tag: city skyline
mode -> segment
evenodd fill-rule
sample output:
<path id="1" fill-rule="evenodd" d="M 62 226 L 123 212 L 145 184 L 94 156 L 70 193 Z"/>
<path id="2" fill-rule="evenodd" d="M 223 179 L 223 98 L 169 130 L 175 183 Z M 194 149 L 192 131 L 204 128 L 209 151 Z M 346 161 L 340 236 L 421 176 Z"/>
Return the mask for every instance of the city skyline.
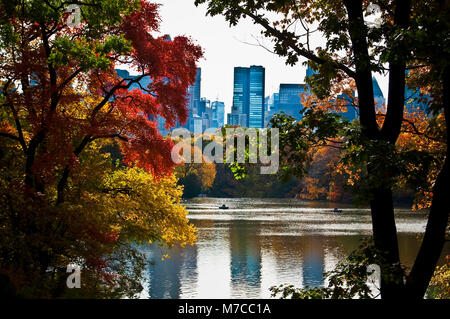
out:
<path id="1" fill-rule="evenodd" d="M 303 117 L 299 112 L 303 109 L 300 93 L 312 94 L 306 83 L 279 83 L 278 92 L 265 93 L 265 84 L 266 74 L 264 66 L 252 65 L 248 67 L 234 66 L 233 91 L 233 103 L 227 108 L 232 110 L 227 112 L 226 102 L 210 99 L 202 94 L 202 69 L 198 67 L 194 84 L 187 89 L 187 99 L 188 119 L 184 125 L 177 124 L 174 128 L 184 127 L 193 132 L 198 132 L 213 128 L 222 127 L 226 124 L 237 125 L 245 127 L 260 128 L 266 127 L 272 116 L 282 111 L 298 120 Z M 428 95 L 420 96 L 419 91 L 405 86 L 405 106 L 409 112 L 416 112 L 419 108 L 426 112 Z M 378 106 L 384 105 L 386 100 L 377 79 L 373 76 L 372 81 L 375 101 Z M 352 102 L 350 100 L 346 112 L 340 113 L 345 118 L 350 121 L 358 117 L 358 111 L 351 106 Z M 152 80 L 148 77 L 144 77 L 139 83 L 132 84 L 130 89 L 138 88 L 147 86 Z M 126 69 L 116 69 L 118 75 L 123 78 L 136 78 Z M 168 133 L 164 126 L 165 122 L 162 118 L 158 118 L 158 127 L 163 136 Z M 312 76 L 315 72 L 309 67 L 304 71 L 308 77 Z M 348 96 L 340 94 L 335 98 L 347 100 Z"/>
<path id="2" fill-rule="evenodd" d="M 194 6 L 194 1 L 178 0 L 159 0 L 161 21 L 160 31 L 164 34 L 169 34 L 173 37 L 180 35 L 189 36 L 205 50 L 205 56 L 197 65 L 203 69 L 202 80 L 204 84 L 202 88 L 202 96 L 207 97 L 213 101 L 218 100 L 224 102 L 226 107 L 225 112 L 230 113 L 233 100 L 233 67 L 238 66 L 263 65 L 266 71 L 265 95 L 269 96 L 278 92 L 280 83 L 293 84 L 299 84 L 304 83 L 306 67 L 301 64 L 306 60 L 302 59 L 294 66 L 285 65 L 285 59 L 276 55 L 257 45 L 258 41 L 265 45 L 268 49 L 272 49 L 272 44 L 260 36 L 261 28 L 255 25 L 249 20 L 239 22 L 236 26 L 230 27 L 222 16 L 211 17 L 206 15 L 206 9 L 205 5 Z M 374 74 L 384 95 L 387 96 L 387 80 L 385 76 L 378 74 Z M 313 35 L 310 43 L 320 45 L 324 39 Z M 183 24 L 183 31 L 180 32 L 179 24 Z"/>
<path id="3" fill-rule="evenodd" d="M 225 101 L 226 113 L 230 112 L 233 99 L 233 67 L 238 66 L 263 65 L 266 69 L 266 73 L 272 76 L 266 75 L 266 95 L 276 92 L 280 83 L 304 83 L 305 67 L 299 63 L 295 67 L 286 66 L 284 59 L 273 54 L 260 47 L 247 44 L 243 42 L 255 43 L 253 36 L 259 36 L 259 30 L 249 21 L 239 23 L 238 26 L 230 28 L 222 17 L 206 17 L 205 6 L 195 7 L 194 1 L 178 0 L 161 0 L 160 14 L 162 19 L 160 29 L 162 34 L 169 34 L 173 38 L 178 35 L 188 35 L 205 50 L 205 57 L 198 62 L 198 67 L 202 68 L 202 80 L 204 84 L 202 88 L 202 96 L 212 100 Z M 184 25 L 182 33 L 179 27 L 180 23 Z"/>

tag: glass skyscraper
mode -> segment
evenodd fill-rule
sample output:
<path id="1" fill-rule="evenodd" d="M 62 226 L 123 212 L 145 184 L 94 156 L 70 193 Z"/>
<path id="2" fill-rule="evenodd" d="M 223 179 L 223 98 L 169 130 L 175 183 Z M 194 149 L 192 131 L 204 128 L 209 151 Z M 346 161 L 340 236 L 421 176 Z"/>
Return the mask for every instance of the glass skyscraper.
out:
<path id="1" fill-rule="evenodd" d="M 250 66 L 249 92 L 249 96 L 248 127 L 260 128 L 264 128 L 264 110 L 265 88 L 265 71 L 264 67 L 260 66 Z"/>
<path id="2" fill-rule="evenodd" d="M 265 69 L 261 66 L 251 66 L 250 68 L 242 67 L 234 67 L 234 77 L 233 96 L 232 115 L 228 118 L 233 122 L 228 124 L 238 125 L 246 127 L 251 127 L 262 128 L 264 124 L 264 102 L 265 80 Z"/>
<path id="3" fill-rule="evenodd" d="M 243 114 L 248 115 L 249 91 L 250 68 L 240 67 L 234 67 L 234 76 L 233 97 L 232 114 Z M 248 126 L 247 122 L 243 123 L 234 123 L 242 126 Z"/>
<path id="4" fill-rule="evenodd" d="M 147 87 L 152 81 L 152 79 L 148 76 L 142 78 L 139 82 L 140 83 L 134 83 L 130 86 L 129 90 L 137 89 L 141 90 L 141 86 L 143 87 Z M 156 120 L 157 120 L 157 126 L 158 130 L 163 136 L 167 135 L 168 132 L 165 127 L 165 122 L 166 122 L 164 118 L 160 116 L 158 116 Z M 138 75 L 130 75 L 129 71 L 121 69 L 116 69 L 116 71 L 117 75 L 123 79 L 126 79 L 133 80 L 140 76 Z M 149 120 L 154 120 L 153 118 L 149 117 Z"/>
<path id="5" fill-rule="evenodd" d="M 194 114 L 199 114 L 199 107 L 201 95 L 201 68 L 197 68 L 197 71 L 194 85 L 189 87 L 188 90 L 188 94 L 189 98 L 188 107 L 190 115 L 191 116 Z"/>
<path id="6" fill-rule="evenodd" d="M 280 84 L 279 91 L 279 110 L 284 112 L 289 115 L 299 120 L 302 118 L 300 112 L 303 108 L 301 101 L 301 93 L 307 93 L 307 87 L 303 84 Z"/>
<path id="7" fill-rule="evenodd" d="M 224 126 L 225 106 L 224 102 L 216 101 L 215 101 L 211 103 L 211 106 L 213 110 L 213 120 L 217 120 L 217 127 L 222 127 Z M 212 127 L 215 127 L 213 124 Z"/>

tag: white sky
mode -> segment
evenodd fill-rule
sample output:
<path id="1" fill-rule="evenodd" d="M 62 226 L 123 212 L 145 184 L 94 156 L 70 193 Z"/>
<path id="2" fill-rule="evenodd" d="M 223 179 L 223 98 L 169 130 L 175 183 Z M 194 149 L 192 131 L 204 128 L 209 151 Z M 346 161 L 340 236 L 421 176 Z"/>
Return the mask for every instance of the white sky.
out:
<path id="1" fill-rule="evenodd" d="M 254 24 L 247 18 L 234 27 L 230 27 L 222 16 L 211 17 L 206 15 L 206 5 L 194 6 L 194 0 L 156 0 L 155 2 L 163 4 L 160 9 L 161 23 L 160 31 L 164 34 L 169 34 L 172 38 L 178 35 L 184 35 L 192 37 L 204 50 L 204 57 L 197 65 L 202 68 L 201 96 L 213 101 L 217 98 L 225 103 L 227 114 L 231 109 L 233 90 L 233 75 L 234 67 L 239 66 L 247 67 L 251 65 L 263 65 L 266 70 L 266 84 L 265 97 L 277 92 L 280 83 L 304 83 L 306 67 L 302 66 L 303 59 L 293 67 L 285 65 L 285 60 L 259 46 L 253 46 L 242 42 L 256 43 L 255 37 L 261 38 L 260 27 Z M 385 97 L 387 92 L 386 81 L 380 77 L 376 76 Z M 312 42 L 321 42 L 320 38 L 312 38 Z M 266 40 L 267 47 L 271 49 L 270 43 Z"/>

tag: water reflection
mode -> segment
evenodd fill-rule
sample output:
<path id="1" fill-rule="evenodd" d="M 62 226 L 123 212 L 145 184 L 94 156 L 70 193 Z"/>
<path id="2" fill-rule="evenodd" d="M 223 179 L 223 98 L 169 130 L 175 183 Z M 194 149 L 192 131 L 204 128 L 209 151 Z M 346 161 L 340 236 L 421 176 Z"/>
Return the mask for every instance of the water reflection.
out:
<path id="1" fill-rule="evenodd" d="M 231 297 L 258 298 L 261 284 L 261 244 L 258 238 L 258 229 L 254 227 L 253 222 L 244 221 L 242 222 L 232 222 L 229 226 L 229 234 L 231 261 L 230 267 L 231 269 Z M 246 295 L 242 296 L 243 292 Z"/>
<path id="2" fill-rule="evenodd" d="M 347 255 L 359 245 L 361 239 L 370 234 L 371 227 L 369 210 L 342 206 L 343 213 L 336 214 L 331 212 L 332 204 L 304 202 L 295 200 L 277 199 L 235 199 L 225 200 L 230 210 L 220 210 L 216 209 L 225 201 L 222 199 L 199 198 L 186 203 L 191 221 L 198 229 L 198 241 L 195 245 L 182 248 L 177 247 L 170 250 L 154 244 L 143 246 L 149 260 L 148 279 L 143 297 L 158 298 L 270 298 L 270 286 L 288 283 L 297 286 L 324 286 L 323 272 L 332 270 L 338 261 Z M 396 211 L 401 259 L 406 266 L 411 266 L 419 246 L 418 233 L 424 230 L 426 219 L 426 213 L 413 213 L 407 210 Z M 166 254 L 170 254 L 170 259 L 160 260 Z M 450 253 L 447 245 L 443 255 Z"/>

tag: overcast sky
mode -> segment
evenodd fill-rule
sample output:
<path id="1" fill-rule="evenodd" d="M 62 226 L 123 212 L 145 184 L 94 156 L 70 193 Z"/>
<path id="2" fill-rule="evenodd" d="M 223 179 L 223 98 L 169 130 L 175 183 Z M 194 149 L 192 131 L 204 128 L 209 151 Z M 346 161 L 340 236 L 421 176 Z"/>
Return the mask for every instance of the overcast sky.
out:
<path id="1" fill-rule="evenodd" d="M 193 0 L 156 0 L 157 3 L 161 3 L 160 14 L 162 20 L 160 31 L 164 34 L 169 34 L 173 37 L 179 35 L 191 36 L 204 50 L 206 56 L 198 63 L 202 70 L 201 96 L 213 101 L 217 98 L 225 103 L 227 113 L 231 110 L 233 87 L 233 69 L 237 66 L 247 67 L 251 65 L 263 65 L 266 70 L 266 96 L 278 91 L 279 83 L 304 83 L 305 72 L 306 68 L 301 64 L 302 60 L 293 67 L 286 66 L 283 59 L 259 46 L 253 46 L 242 42 L 256 43 L 255 37 L 261 39 L 260 27 L 251 23 L 250 19 L 241 22 L 236 26 L 231 28 L 222 16 L 211 17 L 206 15 L 206 5 L 196 7 Z M 381 88 L 386 97 L 385 81 L 377 76 Z M 321 38 L 315 38 L 314 42 L 321 42 Z M 270 42 L 265 43 L 270 49 Z"/>

